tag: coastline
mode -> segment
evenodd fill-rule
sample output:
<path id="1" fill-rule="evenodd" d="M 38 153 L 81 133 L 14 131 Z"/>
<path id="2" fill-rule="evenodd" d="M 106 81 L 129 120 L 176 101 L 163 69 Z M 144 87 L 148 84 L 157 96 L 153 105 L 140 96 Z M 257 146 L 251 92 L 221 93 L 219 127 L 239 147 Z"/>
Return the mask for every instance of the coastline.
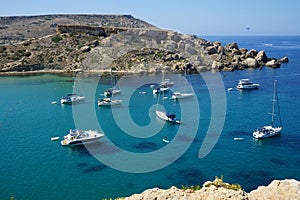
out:
<path id="1" fill-rule="evenodd" d="M 300 182 L 294 179 L 274 180 L 267 186 L 260 186 L 256 189 L 251 191 L 248 193 L 241 189 L 230 188 L 224 187 L 232 184 L 224 183 L 223 184 L 222 179 L 216 178 L 213 182 L 209 181 L 203 184 L 202 188 L 200 190 L 200 186 L 193 187 L 185 189 L 180 189 L 174 186 L 166 190 L 157 188 L 149 189 L 139 194 L 134 194 L 129 197 L 121 198 L 117 198 L 120 200 L 140 200 L 144 199 L 151 200 L 164 200 L 168 199 L 187 200 L 196 200 L 200 199 L 204 200 L 219 199 L 249 200 L 268 199 L 300 199 Z"/>

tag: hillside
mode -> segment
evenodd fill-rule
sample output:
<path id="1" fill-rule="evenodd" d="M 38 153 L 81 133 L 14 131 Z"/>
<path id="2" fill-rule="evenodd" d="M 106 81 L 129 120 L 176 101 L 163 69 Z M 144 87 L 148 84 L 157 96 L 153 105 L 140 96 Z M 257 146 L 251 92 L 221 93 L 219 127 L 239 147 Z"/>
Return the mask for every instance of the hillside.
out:
<path id="1" fill-rule="evenodd" d="M 282 62 L 288 62 L 288 58 L 279 59 L 273 58 L 268 58 L 264 51 L 249 50 L 238 47 L 237 43 L 228 44 L 224 46 L 219 42 L 210 42 L 196 36 L 183 34 L 173 31 L 160 29 L 144 21 L 137 19 L 130 15 L 46 15 L 42 16 L 0 17 L 0 66 L 0 73 L 16 71 L 20 72 L 41 70 L 45 69 L 52 70 L 56 69 L 68 72 L 76 70 L 107 70 L 111 69 L 136 73 L 154 73 L 163 70 L 174 72 L 186 70 L 192 73 L 196 73 L 204 71 L 227 71 L 240 70 L 248 68 L 260 68 L 264 66 L 275 67 L 280 67 Z"/>

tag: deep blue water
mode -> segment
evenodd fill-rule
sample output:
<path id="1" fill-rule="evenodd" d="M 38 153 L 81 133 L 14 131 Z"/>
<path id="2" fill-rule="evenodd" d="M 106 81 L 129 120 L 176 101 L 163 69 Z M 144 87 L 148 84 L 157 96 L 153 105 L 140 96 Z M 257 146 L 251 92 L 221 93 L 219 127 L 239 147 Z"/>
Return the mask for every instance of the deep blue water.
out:
<path id="1" fill-rule="evenodd" d="M 274 179 L 294 178 L 300 180 L 300 133 L 298 128 L 300 120 L 300 108 L 299 104 L 300 94 L 300 37 L 290 36 L 271 37 L 265 36 L 255 37 L 203 37 L 211 41 L 221 41 L 223 46 L 229 42 L 238 42 L 239 47 L 250 49 L 265 50 L 269 57 L 281 57 L 288 56 L 290 61 L 279 69 L 264 68 L 260 70 L 249 70 L 199 75 L 193 75 L 188 79 L 197 95 L 195 98 L 178 102 L 152 95 L 150 85 L 161 80 L 159 75 L 125 77 L 120 80 L 122 94 L 118 97 L 124 100 L 122 106 L 113 109 L 97 108 L 96 101 L 109 85 L 109 80 L 79 77 L 74 78 L 50 75 L 7 77 L 0 77 L 0 131 L 1 135 L 0 156 L 0 199 L 8 199 L 13 196 L 17 199 L 99 199 L 109 197 L 127 196 L 153 187 L 168 188 L 173 185 L 201 185 L 207 180 L 213 180 L 215 176 L 223 175 L 226 182 L 239 183 L 247 192 L 261 185 L 265 185 Z M 271 100 L 273 89 L 273 82 L 278 79 L 278 93 L 283 125 L 282 134 L 273 138 L 257 141 L 252 138 L 252 131 L 256 128 L 270 123 Z M 95 129 L 105 131 L 106 137 L 93 145 L 72 147 L 62 147 L 59 142 L 49 140 L 54 136 L 63 137 L 70 128 Z M 154 116 L 155 103 L 163 104 L 168 111 L 175 112 L 182 121 L 182 125 L 165 124 Z M 59 101 L 62 96 L 72 92 L 85 95 L 87 99 L 84 103 L 72 106 L 63 106 L 50 103 L 53 101 Z M 242 92 L 235 90 L 227 92 L 227 87 L 234 87 L 240 78 L 249 78 L 262 86 L 258 90 Z M 199 158 L 198 154 L 205 138 L 209 139 L 212 150 L 203 158 Z M 181 75 L 166 74 L 165 76 L 175 81 L 174 90 L 183 88 Z M 162 142 L 165 135 L 173 142 L 167 145 Z M 223 120 L 225 121 L 222 131 L 216 131 Z M 218 84 L 214 79 L 221 81 L 223 87 L 214 87 Z M 235 141 L 233 137 L 243 137 L 244 141 Z M 209 127 L 210 122 L 214 126 L 211 131 Z M 222 108 L 226 108 L 226 112 L 223 116 Z M 111 147 L 110 141 L 118 147 Z M 135 125 L 131 125 L 131 118 Z M 165 96 L 170 97 L 166 92 Z"/>

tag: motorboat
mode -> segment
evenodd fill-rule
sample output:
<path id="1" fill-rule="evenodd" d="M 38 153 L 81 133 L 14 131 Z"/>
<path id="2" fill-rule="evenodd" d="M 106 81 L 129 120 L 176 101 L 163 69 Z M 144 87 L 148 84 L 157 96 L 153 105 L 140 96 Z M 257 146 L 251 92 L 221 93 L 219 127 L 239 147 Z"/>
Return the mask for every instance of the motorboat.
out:
<path id="1" fill-rule="evenodd" d="M 69 94 L 61 98 L 61 104 L 70 104 L 77 103 L 81 102 L 85 100 L 85 97 L 84 96 L 80 96 L 75 94 Z"/>
<path id="2" fill-rule="evenodd" d="M 98 106 L 101 107 L 106 107 L 104 106 L 109 107 L 118 105 L 122 105 L 121 104 L 123 100 L 116 99 L 106 98 L 102 98 L 104 99 L 99 99 L 98 102 Z"/>
<path id="3" fill-rule="evenodd" d="M 119 89 L 112 88 L 108 88 L 108 89 L 104 91 L 104 95 L 107 97 L 114 95 L 122 93 L 121 92 L 121 90 Z"/>
<path id="4" fill-rule="evenodd" d="M 174 92 L 172 95 L 171 99 L 176 100 L 177 99 L 181 99 L 193 97 L 195 95 L 192 93 L 188 93 Z"/>
<path id="5" fill-rule="evenodd" d="M 271 125 L 268 125 L 261 128 L 256 129 L 253 133 L 253 137 L 257 139 L 260 139 L 272 137 L 277 135 L 281 133 L 282 127 L 282 125 L 280 113 L 278 101 L 277 90 L 276 85 L 277 81 L 275 79 L 274 84 L 274 92 L 272 102 L 272 114 L 271 112 L 272 117 L 271 121 Z M 278 116 L 279 124 L 280 125 L 276 127 L 274 126 L 275 116 Z M 275 114 L 275 105 L 277 105 L 277 108 L 278 114 Z"/>
<path id="6" fill-rule="evenodd" d="M 254 83 L 251 81 L 249 80 L 251 79 L 240 79 L 237 86 L 237 89 L 258 89 L 260 85 L 256 83 Z"/>
<path id="7" fill-rule="evenodd" d="M 165 113 L 167 112 L 159 111 L 157 109 L 156 114 L 160 119 L 161 119 L 165 121 L 170 122 L 176 124 L 181 124 L 181 121 L 180 121 L 176 119 L 176 115 L 171 113 Z"/>
<path id="8" fill-rule="evenodd" d="M 117 81 L 115 76 L 113 76 L 112 69 L 110 73 L 111 81 L 111 88 L 109 88 L 104 91 L 104 96 L 108 97 L 118 94 L 122 93 L 121 92 L 120 86 L 118 82 L 119 81 Z"/>
<path id="9" fill-rule="evenodd" d="M 153 94 L 158 94 L 169 91 L 169 87 L 163 86 L 155 86 L 157 87 L 153 87 Z"/>
<path id="10" fill-rule="evenodd" d="M 171 79 L 163 79 L 165 80 L 161 81 L 160 86 L 163 87 L 169 87 L 174 85 L 174 82 L 172 81 L 169 80 Z"/>
<path id="11" fill-rule="evenodd" d="M 61 142 L 61 145 L 64 146 L 79 145 L 93 142 L 98 140 L 104 136 L 104 133 L 96 131 L 90 130 L 86 130 L 70 129 L 69 134 L 67 134 Z"/>
<path id="12" fill-rule="evenodd" d="M 57 135 L 56 137 L 52 137 L 51 140 L 52 141 L 60 140 L 59 139 L 59 137 Z"/>
<path id="13" fill-rule="evenodd" d="M 171 99 L 175 100 L 180 99 L 190 98 L 194 96 L 194 93 L 192 92 L 188 92 L 187 89 L 187 82 L 189 82 L 185 79 L 188 78 L 189 78 L 189 77 L 186 72 L 186 69 L 184 74 L 186 78 L 185 77 L 184 82 L 184 91 L 182 92 L 177 92 L 179 91 L 173 92 Z"/>

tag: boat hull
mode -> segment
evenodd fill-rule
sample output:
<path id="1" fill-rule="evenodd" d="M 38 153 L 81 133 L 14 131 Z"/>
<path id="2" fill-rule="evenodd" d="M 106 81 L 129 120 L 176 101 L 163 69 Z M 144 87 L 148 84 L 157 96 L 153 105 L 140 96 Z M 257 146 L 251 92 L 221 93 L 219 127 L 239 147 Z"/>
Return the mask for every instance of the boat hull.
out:
<path id="1" fill-rule="evenodd" d="M 121 105 L 122 101 L 123 100 L 113 100 L 109 101 L 98 101 L 98 106 L 101 107 L 108 107 Z"/>
<path id="2" fill-rule="evenodd" d="M 262 129 L 257 130 L 253 132 L 253 137 L 257 139 L 261 139 L 273 137 L 280 134 L 282 129 L 282 127 L 278 127 L 274 128 L 270 126 L 267 126 Z"/>
<path id="3" fill-rule="evenodd" d="M 160 111 L 156 111 L 156 115 L 159 116 L 157 117 L 165 121 L 178 124 L 181 124 L 181 121 L 174 119 L 168 117 L 165 112 Z"/>
<path id="4" fill-rule="evenodd" d="M 63 146 L 67 146 L 80 145 L 89 143 L 97 141 L 104 136 L 104 134 L 97 131 L 93 131 L 91 130 L 87 131 L 77 130 L 70 130 L 70 133 L 65 136 L 64 135 L 64 140 L 61 141 L 61 145 Z"/>
<path id="5" fill-rule="evenodd" d="M 193 93 L 183 93 L 175 92 L 177 93 L 173 93 L 172 97 L 171 97 L 173 100 L 180 99 L 190 98 L 194 96 Z"/>

